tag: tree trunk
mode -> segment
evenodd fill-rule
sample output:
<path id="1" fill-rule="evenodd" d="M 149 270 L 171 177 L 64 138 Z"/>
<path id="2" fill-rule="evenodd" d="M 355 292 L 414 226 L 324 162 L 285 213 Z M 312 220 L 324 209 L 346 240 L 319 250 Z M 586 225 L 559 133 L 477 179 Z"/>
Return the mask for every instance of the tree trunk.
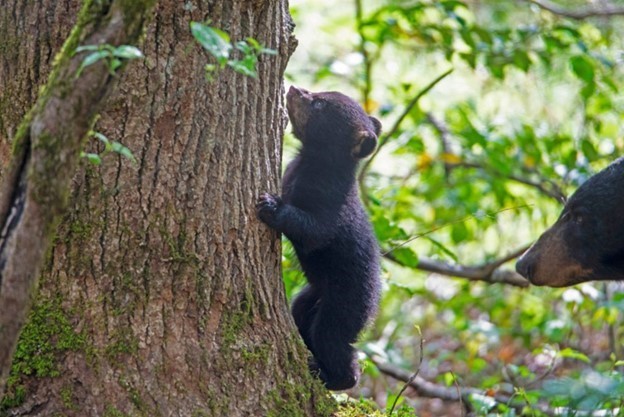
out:
<path id="1" fill-rule="evenodd" d="M 307 371 L 305 352 L 288 312 L 281 281 L 279 238 L 255 219 L 254 202 L 260 191 L 278 191 L 281 140 L 284 124 L 282 75 L 294 45 L 286 0 L 223 0 L 199 3 L 162 0 L 141 47 L 147 59 L 142 63 L 133 63 L 121 77 L 116 93 L 109 98 L 94 129 L 130 148 L 139 162 L 135 165 L 117 156 L 105 156 L 101 166 L 84 164 L 74 179 L 71 208 L 61 225 L 41 276 L 39 294 L 15 355 L 8 392 L 3 402 L 5 413 L 13 415 L 48 415 L 243 416 L 308 416 L 329 414 L 325 392 Z M 3 77 L 9 67 L 16 77 L 0 82 L 16 91 L 27 85 L 23 108 L 0 109 L 0 133 L 5 151 L 17 121 L 34 98 L 32 93 L 53 54 L 40 54 L 36 45 L 61 45 L 57 38 L 66 36 L 70 19 L 28 27 L 35 37 L 14 36 L 18 50 L 27 49 L 26 56 L 0 55 Z M 260 58 L 257 80 L 223 69 L 211 83 L 205 80 L 204 66 L 210 60 L 190 36 L 189 22 L 205 21 L 228 32 L 234 42 L 251 36 L 279 54 Z M 20 33 L 19 24 L 38 21 L 44 10 L 76 10 L 75 2 L 43 0 L 36 7 L 30 2 L 14 2 L 18 14 L 0 10 L 0 33 Z M 12 97 L 2 94 L 0 104 Z"/>
<path id="2" fill-rule="evenodd" d="M 79 51 L 78 45 L 120 45 L 137 43 L 144 30 L 145 25 L 152 13 L 155 2 L 150 0 L 131 7 L 122 0 L 97 1 L 87 0 L 83 4 L 78 22 L 60 52 L 47 82 L 31 111 L 24 118 L 14 139 L 11 161 L 1 186 L 0 197 L 0 322 L 0 393 L 4 390 L 17 340 L 30 307 L 37 276 L 62 215 L 66 211 L 72 176 L 75 172 L 84 141 L 106 96 L 115 86 L 118 72 L 124 68 L 123 61 L 95 60 L 87 67 L 84 63 L 96 55 Z M 111 67 L 111 62 L 117 62 L 115 68 Z"/>
<path id="3" fill-rule="evenodd" d="M 10 159 L 11 145 L 18 126 L 25 114 L 33 105 L 39 92 L 39 87 L 45 83 L 54 57 L 61 47 L 75 22 L 80 5 L 79 1 L 63 0 L 46 4 L 47 8 L 36 2 L 17 0 L 0 0 L 0 174 L 3 174 Z"/>

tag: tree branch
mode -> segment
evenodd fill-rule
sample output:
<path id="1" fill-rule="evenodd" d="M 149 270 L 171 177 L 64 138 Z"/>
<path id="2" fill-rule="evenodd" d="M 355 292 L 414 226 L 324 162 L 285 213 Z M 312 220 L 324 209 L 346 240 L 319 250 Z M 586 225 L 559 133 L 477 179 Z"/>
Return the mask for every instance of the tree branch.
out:
<path id="1" fill-rule="evenodd" d="M 490 169 L 478 163 L 470 162 L 460 162 L 458 163 L 448 163 L 448 165 L 451 169 L 460 167 L 477 169 L 489 172 L 498 177 L 508 178 L 508 179 L 534 188 L 541 192 L 542 194 L 555 200 L 559 203 L 565 202 L 567 198 L 566 194 L 555 184 L 552 182 L 544 179 L 543 182 L 539 182 L 531 180 L 511 174 L 509 175 L 505 175 Z"/>
<path id="2" fill-rule="evenodd" d="M 438 398 L 447 401 L 462 401 L 466 404 L 471 404 L 470 397 L 474 395 L 493 398 L 496 402 L 512 407 L 518 411 L 522 411 L 527 404 L 522 401 L 515 401 L 513 397 L 509 395 L 503 394 L 488 395 L 484 390 L 468 387 L 448 387 L 430 382 L 421 377 L 417 376 L 413 378 L 410 373 L 385 361 L 380 357 L 376 355 L 368 355 L 371 360 L 383 374 L 387 375 L 395 379 L 406 383 L 412 388 L 421 396 L 429 398 Z M 543 413 L 549 416 L 556 416 L 556 412 L 545 405 L 538 404 L 533 406 Z"/>
<path id="3" fill-rule="evenodd" d="M 484 390 L 470 387 L 448 387 L 430 382 L 421 377 L 413 377 L 409 372 L 389 363 L 377 355 L 371 355 L 367 354 L 370 360 L 376 365 L 380 372 L 397 380 L 404 382 L 413 389 L 421 396 L 429 398 L 438 398 L 445 401 L 461 401 L 465 404 L 470 404 L 470 397 L 474 395 L 491 398 L 498 403 L 506 405 L 523 414 L 528 404 L 517 397 L 511 395 L 498 393 L 491 395 Z M 585 411 L 562 407 L 553 408 L 543 403 L 539 403 L 529 406 L 533 409 L 535 409 L 548 416 L 555 416 L 572 415 L 580 417 L 597 417 L 607 415 L 615 415 L 623 409 L 619 408 L 606 410 L 602 409 L 591 411 Z"/>
<path id="4" fill-rule="evenodd" d="M 539 182 L 514 175 L 505 175 L 487 168 L 480 164 L 472 162 L 458 162 L 456 163 L 444 161 L 445 174 L 448 175 L 453 169 L 458 167 L 471 168 L 487 171 L 499 177 L 507 178 L 513 181 L 535 188 L 546 196 L 556 200 L 560 203 L 565 202 L 567 196 L 555 183 L 549 180 L 543 179 Z M 450 132 L 444 123 L 431 114 L 427 114 L 427 120 L 440 135 L 443 152 L 448 154 L 450 147 Z"/>
<path id="5" fill-rule="evenodd" d="M 592 17 L 608 17 L 624 15 L 624 7 L 608 5 L 608 6 L 601 8 L 590 7 L 573 10 L 565 8 L 549 0 L 524 0 L 527 2 L 535 5 L 542 9 L 550 12 L 554 14 L 577 20 L 580 20 Z"/>
<path id="6" fill-rule="evenodd" d="M 474 281 L 480 281 L 492 283 L 502 283 L 520 287 L 528 287 L 529 283 L 526 279 L 514 271 L 509 269 L 500 269 L 500 266 L 507 262 L 520 256 L 530 247 L 526 246 L 516 250 L 501 258 L 494 261 L 477 266 L 473 266 L 453 265 L 445 262 L 432 260 L 425 258 L 419 258 L 416 269 L 428 272 L 455 277 L 463 278 Z M 400 265 L 405 266 L 401 261 L 397 259 L 390 252 L 384 254 L 384 257 Z"/>
<path id="7" fill-rule="evenodd" d="M 117 45 L 137 43 L 156 1 L 149 0 L 144 7 L 128 7 L 128 0 L 110 0 L 106 1 L 84 1 L 76 27 L 64 45 L 46 86 L 33 108 L 25 118 L 15 138 L 15 151 L 0 194 L 0 310 L 0 397 L 4 391 L 18 337 L 28 313 L 41 263 L 56 230 L 56 225 L 66 209 L 70 184 L 77 166 L 83 142 L 103 101 L 117 80 L 103 60 L 87 67 L 77 76 L 86 54 L 75 54 L 78 45 Z"/>
<path id="8" fill-rule="evenodd" d="M 450 134 L 449 130 L 446 125 L 439 120 L 431 113 L 426 113 L 426 119 L 435 129 L 439 134 L 441 143 L 442 153 L 445 154 L 449 154 L 451 151 L 451 145 Z M 444 161 L 445 178 L 448 182 L 449 177 L 452 167 L 450 167 L 448 162 Z"/>

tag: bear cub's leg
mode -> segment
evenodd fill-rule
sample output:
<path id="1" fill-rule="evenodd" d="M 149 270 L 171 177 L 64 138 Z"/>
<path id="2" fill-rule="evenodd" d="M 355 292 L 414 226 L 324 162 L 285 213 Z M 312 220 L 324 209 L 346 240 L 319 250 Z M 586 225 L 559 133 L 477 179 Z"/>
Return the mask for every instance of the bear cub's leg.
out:
<path id="1" fill-rule="evenodd" d="M 308 349 L 314 354 L 314 349 L 312 343 L 312 338 L 311 329 L 319 307 L 319 295 L 316 289 L 310 285 L 306 285 L 294 299 L 291 310 L 294 320 L 299 332 L 303 339 Z"/>
<path id="2" fill-rule="evenodd" d="M 322 297 L 319 303 L 318 309 L 310 330 L 314 357 L 321 379 L 329 390 L 342 390 L 351 388 L 357 383 L 360 373 L 354 349 L 351 345 L 356 339 L 361 327 L 353 324 L 360 321 L 359 317 L 352 316 L 357 312 L 350 311 L 349 306 L 333 297 Z M 315 370 L 312 362 L 311 371 Z"/>
<path id="3" fill-rule="evenodd" d="M 356 338 L 359 329 L 351 328 L 348 324 L 358 320 L 349 317 L 347 310 L 340 308 L 340 304 L 331 305 L 331 301 L 325 301 L 314 286 L 308 284 L 293 301 L 292 312 L 296 324 L 305 344 L 313 355 L 309 362 L 310 370 L 321 378 L 327 388 L 333 390 L 341 390 L 353 387 L 359 378 L 359 367 L 355 358 L 355 352 L 351 344 Z"/>

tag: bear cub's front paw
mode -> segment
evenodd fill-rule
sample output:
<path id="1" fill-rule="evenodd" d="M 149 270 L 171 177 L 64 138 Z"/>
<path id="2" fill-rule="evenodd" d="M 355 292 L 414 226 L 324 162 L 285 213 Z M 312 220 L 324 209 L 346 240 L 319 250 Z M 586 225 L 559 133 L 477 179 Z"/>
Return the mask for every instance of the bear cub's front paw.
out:
<path id="1" fill-rule="evenodd" d="M 259 196 L 256 208 L 257 215 L 261 221 L 265 223 L 270 226 L 274 226 L 276 221 L 276 216 L 278 209 L 282 206 L 282 201 L 280 197 L 276 195 L 268 193 L 264 193 Z"/>

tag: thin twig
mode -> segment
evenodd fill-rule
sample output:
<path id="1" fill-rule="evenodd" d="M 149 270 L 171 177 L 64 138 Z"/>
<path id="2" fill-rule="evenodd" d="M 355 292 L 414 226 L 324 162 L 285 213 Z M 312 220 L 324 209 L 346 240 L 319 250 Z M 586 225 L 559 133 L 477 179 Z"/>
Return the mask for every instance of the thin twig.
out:
<path id="1" fill-rule="evenodd" d="M 531 204 L 527 204 L 523 205 L 504 208 L 497 211 L 483 214 L 473 214 L 469 215 L 457 220 L 435 227 L 425 232 L 415 235 L 395 246 L 394 246 L 381 254 L 385 256 L 397 249 L 398 249 L 415 240 L 428 235 L 445 228 L 456 224 L 463 223 L 471 219 L 477 219 L 485 217 L 494 217 L 497 215 L 507 211 L 524 208 L 531 207 Z"/>
<path id="2" fill-rule="evenodd" d="M 619 353 L 618 350 L 618 343 L 616 342 L 617 338 L 616 333 L 616 323 L 609 323 L 607 329 L 608 336 L 609 340 L 609 348 L 617 357 Z M 611 294 L 609 290 L 609 283 L 604 281 L 602 288 L 605 300 L 608 304 L 612 299 Z"/>
<path id="3" fill-rule="evenodd" d="M 370 104 L 370 95 L 372 88 L 372 62 L 366 47 L 367 40 L 364 33 L 363 14 L 362 0 L 355 0 L 356 17 L 356 29 L 360 39 L 359 47 L 358 48 L 363 58 L 364 74 L 364 87 L 362 92 L 364 108 L 368 113 L 370 110 L 369 106 Z"/>
<path id="4" fill-rule="evenodd" d="M 434 128 L 438 132 L 440 139 L 442 151 L 442 155 L 451 154 L 451 147 L 450 132 L 448 128 L 442 121 L 438 119 L 431 113 L 426 113 L 426 119 Z M 449 176 L 452 168 L 446 160 L 444 160 L 444 168 L 445 178 L 448 183 L 449 180 Z"/>
<path id="5" fill-rule="evenodd" d="M 425 87 L 410 101 L 401 114 L 396 120 L 390 129 L 379 138 L 379 143 L 375 151 L 369 159 L 365 161 L 360 172 L 358 180 L 362 190 L 363 179 L 368 169 L 372 162 L 378 154 L 380 150 L 397 131 L 404 120 L 414 107 L 418 104 L 419 100 L 445 78 L 453 72 L 453 67 L 437 77 Z"/>
<path id="6" fill-rule="evenodd" d="M 475 162 L 460 162 L 456 163 L 448 163 L 447 166 L 452 169 L 459 168 L 463 168 L 483 170 L 496 176 L 505 178 L 534 188 L 541 192 L 542 194 L 555 200 L 561 204 L 565 203 L 567 196 L 556 184 L 551 181 L 543 179 L 542 182 L 538 182 L 512 174 L 506 175 Z"/>
<path id="7" fill-rule="evenodd" d="M 546 10 L 554 14 L 577 20 L 580 20 L 592 17 L 611 17 L 624 15 L 624 7 L 609 5 L 604 7 L 596 8 L 594 7 L 582 8 L 574 10 L 568 9 L 548 0 L 524 0 L 527 2 L 535 5 L 544 10 Z"/>
<path id="8" fill-rule="evenodd" d="M 420 371 L 423 360 L 424 354 L 423 352 L 424 348 L 424 339 L 421 332 L 419 326 L 416 327 L 420 337 L 419 352 L 419 361 L 416 370 L 405 383 L 395 398 L 391 408 L 389 412 L 388 411 L 388 416 L 391 417 L 397 403 L 399 399 L 410 385 L 417 377 Z"/>
<path id="9" fill-rule="evenodd" d="M 412 388 L 421 396 L 429 398 L 438 398 L 445 401 L 462 401 L 469 404 L 471 395 L 475 395 L 492 398 L 498 403 L 505 404 L 519 411 L 525 406 L 524 402 L 511 402 L 512 396 L 505 394 L 500 394 L 488 395 L 486 391 L 481 389 L 470 387 L 455 387 L 451 388 L 436 384 L 417 376 L 412 379 L 412 375 L 408 372 L 387 362 L 377 355 L 368 355 L 372 362 L 376 365 L 380 372 L 393 378 L 407 383 Z M 533 406 L 548 416 L 553 416 L 557 415 L 556 411 L 543 404 L 538 404 Z"/>
<path id="10" fill-rule="evenodd" d="M 459 400 L 460 408 L 462 411 L 462 416 L 465 417 L 466 415 L 467 408 L 464 404 L 463 399 L 461 395 L 461 391 L 458 380 L 456 376 L 452 370 L 450 372 L 453 378 L 453 382 L 457 392 Z"/>

